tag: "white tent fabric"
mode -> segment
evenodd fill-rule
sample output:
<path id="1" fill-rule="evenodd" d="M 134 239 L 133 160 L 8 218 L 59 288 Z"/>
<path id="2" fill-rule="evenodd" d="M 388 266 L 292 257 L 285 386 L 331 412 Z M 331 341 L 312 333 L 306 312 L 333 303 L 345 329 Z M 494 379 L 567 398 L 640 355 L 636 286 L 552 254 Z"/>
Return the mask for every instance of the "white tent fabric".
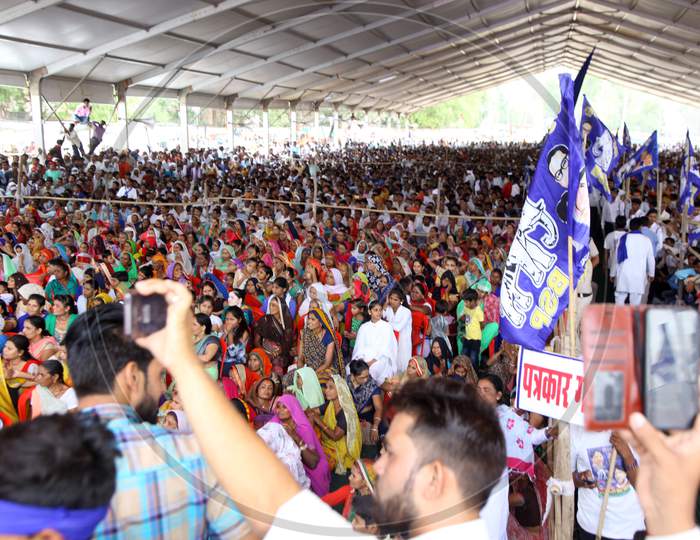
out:
<path id="1" fill-rule="evenodd" d="M 70 98 L 74 102 L 86 95 L 99 102 L 111 102 L 114 84 L 128 81 L 130 95 L 177 97 L 179 91 L 191 92 L 188 99 L 222 108 L 233 98 L 235 108 L 264 104 L 287 107 L 291 102 L 301 109 L 325 106 L 407 112 L 456 96 L 560 65 L 577 69 L 595 44 L 598 50 L 590 71 L 596 75 L 652 93 L 695 104 L 700 100 L 700 42 L 696 39 L 700 21 L 700 3 L 693 0 L 421 0 L 110 0 L 1 0 L 0 5 L 0 84 L 17 84 L 19 74 L 42 74 L 42 91 L 50 100 L 60 101 L 68 90 L 92 69 L 90 76 Z"/>

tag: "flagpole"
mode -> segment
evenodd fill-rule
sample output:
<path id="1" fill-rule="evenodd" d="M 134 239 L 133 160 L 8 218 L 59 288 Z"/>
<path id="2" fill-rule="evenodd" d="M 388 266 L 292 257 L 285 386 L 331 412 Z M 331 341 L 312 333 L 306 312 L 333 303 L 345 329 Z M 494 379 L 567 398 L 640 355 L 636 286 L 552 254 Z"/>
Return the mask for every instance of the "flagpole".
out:
<path id="1" fill-rule="evenodd" d="M 571 472 L 570 455 L 571 449 L 569 423 L 561 420 L 557 423 L 560 432 L 554 442 L 554 477 L 564 481 L 571 479 Z M 574 520 L 574 497 L 561 496 L 555 503 L 554 519 L 550 524 L 555 526 L 552 536 L 554 540 L 568 540 L 573 536 Z M 569 356 L 574 357 L 576 353 L 576 302 L 574 280 L 573 238 L 569 229 L 567 244 L 569 289 L 569 302 L 567 314 L 569 331 L 568 348 Z M 587 133 L 583 134 L 583 154 L 585 157 L 585 151 L 587 139 Z M 568 204 L 576 204 L 576 201 L 569 200 Z M 562 335 L 566 331 L 562 329 Z"/>
<path id="2" fill-rule="evenodd" d="M 683 208 L 681 235 L 682 238 L 680 254 L 681 255 L 680 262 L 682 268 L 687 254 L 688 245 L 687 247 L 688 220 L 689 201 L 686 201 Z M 683 284 L 679 281 L 678 288 L 677 303 L 682 305 Z"/>
<path id="3" fill-rule="evenodd" d="M 663 184 L 660 180 L 659 175 L 659 171 L 658 167 L 654 169 L 655 173 L 657 189 L 657 220 L 659 219 L 662 212 L 662 202 Z"/>

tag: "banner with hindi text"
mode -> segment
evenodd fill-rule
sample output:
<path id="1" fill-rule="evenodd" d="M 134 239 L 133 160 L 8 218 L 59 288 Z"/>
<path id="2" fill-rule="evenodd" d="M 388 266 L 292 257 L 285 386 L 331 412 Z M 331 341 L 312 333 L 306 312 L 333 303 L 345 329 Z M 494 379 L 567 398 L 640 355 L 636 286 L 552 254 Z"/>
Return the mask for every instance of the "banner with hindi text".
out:
<path id="1" fill-rule="evenodd" d="M 520 409 L 540 414 L 552 418 L 583 426 L 584 422 L 582 406 L 584 371 L 584 360 L 551 353 L 535 351 L 521 347 L 518 365 L 518 383 L 516 407 Z"/>

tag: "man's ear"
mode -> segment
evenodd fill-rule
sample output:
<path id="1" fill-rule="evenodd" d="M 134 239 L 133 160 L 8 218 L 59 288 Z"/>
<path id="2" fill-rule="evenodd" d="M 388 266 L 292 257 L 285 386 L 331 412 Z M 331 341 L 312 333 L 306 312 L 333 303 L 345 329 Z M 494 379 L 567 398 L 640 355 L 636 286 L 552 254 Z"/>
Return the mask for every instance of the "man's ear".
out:
<path id="1" fill-rule="evenodd" d="M 126 401 L 130 402 L 134 396 L 143 390 L 145 374 L 139 368 L 136 362 L 130 360 L 116 376 L 113 390 L 117 396 L 121 395 Z"/>

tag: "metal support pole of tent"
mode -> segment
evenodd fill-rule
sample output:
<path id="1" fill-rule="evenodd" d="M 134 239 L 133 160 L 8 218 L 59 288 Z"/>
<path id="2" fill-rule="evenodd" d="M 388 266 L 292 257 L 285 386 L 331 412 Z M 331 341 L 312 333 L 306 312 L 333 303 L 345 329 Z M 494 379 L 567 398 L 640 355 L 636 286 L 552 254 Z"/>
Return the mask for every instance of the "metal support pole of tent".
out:
<path id="1" fill-rule="evenodd" d="M 229 96 L 225 99 L 225 104 L 227 115 L 227 124 L 230 130 L 231 150 L 233 151 L 235 148 L 235 134 L 234 111 L 234 102 L 237 96 L 235 95 Z"/>
<path id="2" fill-rule="evenodd" d="M 129 126 L 127 104 L 127 97 L 128 81 L 123 81 L 116 84 L 115 89 L 117 100 L 118 117 L 121 122 L 123 122 L 124 137 L 124 147 L 128 149 L 129 147 Z"/>
<path id="3" fill-rule="evenodd" d="M 296 109 L 299 101 L 294 101 L 290 103 L 290 145 L 295 145 L 297 141 L 297 113 Z"/>
<path id="4" fill-rule="evenodd" d="M 28 78 L 28 82 L 30 97 L 31 113 L 34 136 L 37 145 L 45 154 L 45 142 L 42 109 L 41 81 L 44 74 L 42 70 L 38 70 L 29 74 Z"/>
<path id="5" fill-rule="evenodd" d="M 187 97 L 191 90 L 191 86 L 178 91 L 179 112 L 180 130 L 180 136 L 179 136 L 181 151 L 186 152 L 189 150 L 189 127 L 188 120 Z"/>
<path id="6" fill-rule="evenodd" d="M 333 108 L 333 130 L 331 142 L 334 146 L 338 139 L 339 125 L 339 120 L 338 105 L 334 103 Z"/>
<path id="7" fill-rule="evenodd" d="M 270 137 L 269 114 L 269 100 L 262 101 L 263 119 L 263 145 L 264 153 L 265 157 L 269 157 L 270 153 Z"/>
<path id="8" fill-rule="evenodd" d="M 320 102 L 315 102 L 313 106 L 314 116 L 314 139 L 318 140 L 321 138 L 319 133 L 320 121 L 320 111 L 319 113 L 320 106 Z"/>

